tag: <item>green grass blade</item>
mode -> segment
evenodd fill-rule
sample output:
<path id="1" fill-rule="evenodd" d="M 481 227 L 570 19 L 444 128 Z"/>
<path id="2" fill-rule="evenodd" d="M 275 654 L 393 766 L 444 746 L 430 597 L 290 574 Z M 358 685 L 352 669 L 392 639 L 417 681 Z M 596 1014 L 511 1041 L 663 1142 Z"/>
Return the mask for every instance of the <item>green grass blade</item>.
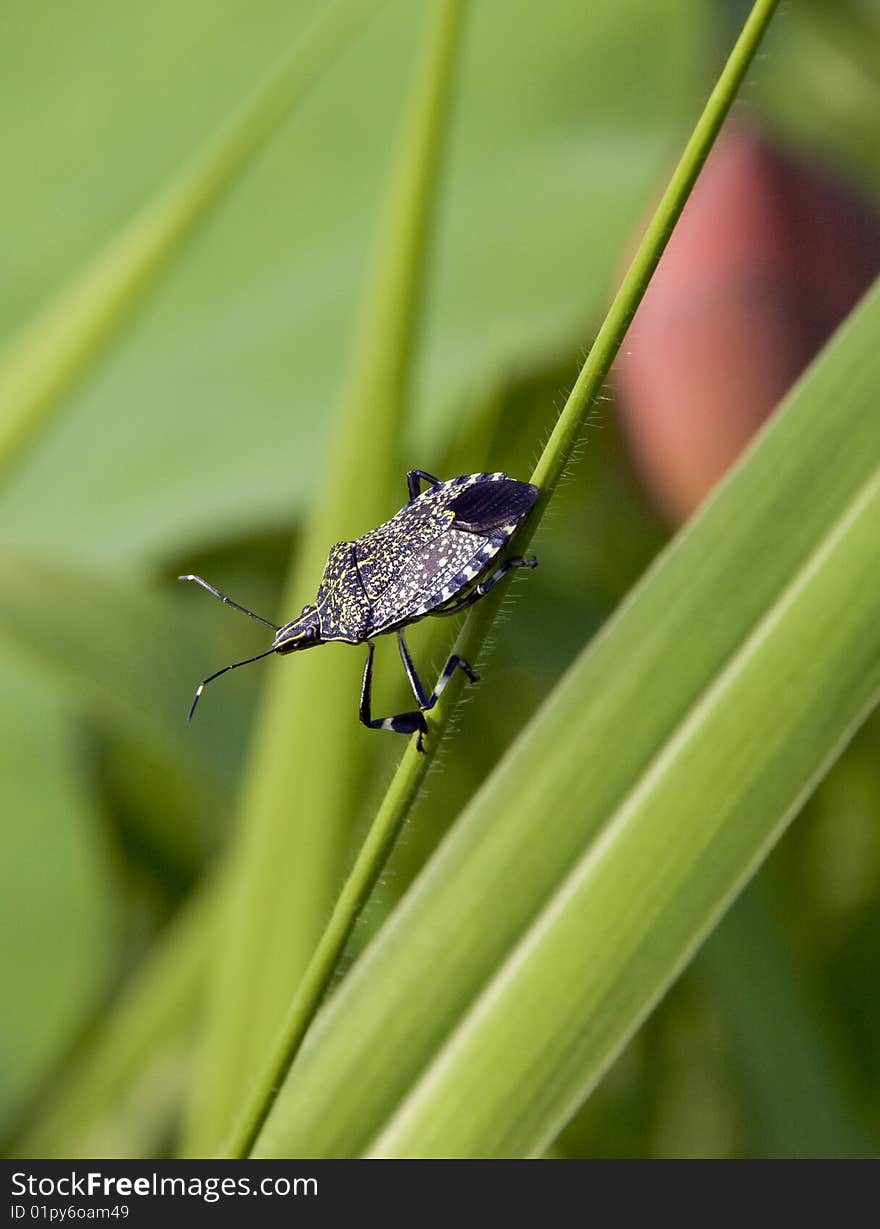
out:
<path id="1" fill-rule="evenodd" d="M 339 0 L 328 7 L 246 101 L 174 180 L 162 189 L 55 299 L 13 340 L 0 360 L 0 468 L 8 466 L 57 404 L 90 367 L 140 297 L 228 185 L 234 183 L 248 161 L 281 122 L 290 109 L 382 0 Z"/>
<path id="2" fill-rule="evenodd" d="M 213 1152 L 227 1136 L 253 1080 L 274 1046 L 293 991 L 310 958 L 342 877 L 357 814 L 377 751 L 376 735 L 357 725 L 355 710 L 363 661 L 360 655 L 333 648 L 324 655 L 305 654 L 276 671 L 246 781 L 236 875 L 211 1030 L 186 1142 L 187 1151 Z M 331 543 L 382 521 L 405 497 L 404 467 L 400 460 L 399 439 L 415 347 L 441 149 L 445 134 L 462 0 L 442 0 L 434 6 L 394 169 L 348 385 L 328 462 L 323 492 L 298 555 L 286 607 L 287 615 L 313 597 Z"/>
<path id="3" fill-rule="evenodd" d="M 877 697 L 880 680 L 880 538 L 880 418 L 873 412 L 880 371 L 880 288 L 875 288 L 800 383 L 716 496 L 673 543 L 607 627 L 578 661 L 469 807 L 407 897 L 316 1021 L 255 1148 L 255 1155 L 349 1155 L 362 1153 L 495 1155 L 542 1150 L 588 1091 L 755 867 Z"/>

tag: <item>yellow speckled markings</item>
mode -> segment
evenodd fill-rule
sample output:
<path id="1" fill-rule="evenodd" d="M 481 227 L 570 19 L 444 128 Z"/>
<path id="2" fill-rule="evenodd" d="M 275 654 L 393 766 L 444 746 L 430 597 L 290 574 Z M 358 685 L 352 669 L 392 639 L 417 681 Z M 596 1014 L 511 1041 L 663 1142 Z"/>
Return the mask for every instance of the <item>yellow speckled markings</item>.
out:
<path id="1" fill-rule="evenodd" d="M 331 548 L 319 588 L 316 603 L 322 641 L 339 640 L 350 643 L 359 643 L 364 640 L 371 609 L 355 560 L 355 544 L 351 542 L 339 542 Z"/>

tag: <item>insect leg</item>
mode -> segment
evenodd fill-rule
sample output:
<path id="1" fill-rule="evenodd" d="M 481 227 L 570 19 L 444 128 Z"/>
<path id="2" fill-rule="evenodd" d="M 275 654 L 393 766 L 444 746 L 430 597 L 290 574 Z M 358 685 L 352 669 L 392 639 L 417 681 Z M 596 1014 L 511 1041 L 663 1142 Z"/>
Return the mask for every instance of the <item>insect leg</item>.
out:
<path id="1" fill-rule="evenodd" d="M 420 483 L 423 481 L 434 487 L 438 487 L 442 485 L 441 481 L 437 478 L 422 470 L 410 470 L 407 475 L 407 482 L 410 502 L 418 497 L 421 493 L 421 488 Z"/>
<path id="2" fill-rule="evenodd" d="M 421 710 L 429 710 L 434 707 L 457 668 L 461 668 L 472 683 L 479 682 L 479 677 L 465 660 L 454 654 L 450 656 L 432 693 L 428 696 L 420 680 L 409 652 L 402 631 L 397 632 L 400 653 L 412 690 Z"/>
<path id="3" fill-rule="evenodd" d="M 363 676 L 359 709 L 359 718 L 362 724 L 372 729 L 383 729 L 407 735 L 418 732 L 417 750 L 424 753 L 423 737 L 427 732 L 427 722 L 420 711 L 407 712 L 384 718 L 373 718 L 371 714 L 371 697 L 374 645 L 372 641 L 367 641 L 367 658 Z"/>
<path id="4" fill-rule="evenodd" d="M 279 626 L 265 619 L 234 601 L 199 576 L 192 574 L 179 575 L 177 579 L 196 583 L 211 593 L 223 602 L 276 631 L 280 630 Z"/>
<path id="5" fill-rule="evenodd" d="M 523 567 L 534 568 L 538 566 L 538 560 L 533 556 L 526 558 L 515 556 L 506 561 L 492 574 L 484 581 L 479 584 L 463 599 L 443 608 L 431 611 L 431 615 L 451 615 L 459 613 L 485 596 L 508 572 Z"/>
<path id="6" fill-rule="evenodd" d="M 399 651 L 415 699 L 421 710 L 429 706 L 429 698 L 419 677 L 405 641 L 403 631 L 398 631 L 397 636 Z"/>

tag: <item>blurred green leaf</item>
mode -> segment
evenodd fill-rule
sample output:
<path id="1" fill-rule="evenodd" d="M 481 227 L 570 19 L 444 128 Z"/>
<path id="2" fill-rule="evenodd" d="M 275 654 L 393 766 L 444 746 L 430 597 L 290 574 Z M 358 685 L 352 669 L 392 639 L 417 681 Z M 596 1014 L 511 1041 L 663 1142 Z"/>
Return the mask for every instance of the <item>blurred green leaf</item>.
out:
<path id="1" fill-rule="evenodd" d="M 111 1007 L 103 1013 L 46 1096 L 36 1104 L 31 1125 L 15 1143 L 15 1155 L 35 1157 L 125 1157 L 158 1155 L 178 1117 L 192 1051 L 219 892 L 213 882 L 200 888 L 157 940 L 154 947 L 128 981 Z"/>
<path id="2" fill-rule="evenodd" d="M 753 1118 L 762 1138 L 762 1154 L 777 1157 L 845 1157 L 873 1155 L 873 1143 L 854 1112 L 851 1095 L 845 1090 L 840 1057 L 815 1003 L 798 980 L 797 967 L 785 949 L 782 938 L 760 896 L 752 888 L 739 899 L 709 939 L 701 953 L 700 964 L 719 997 L 728 1026 L 735 1039 L 744 1076 L 756 1103 Z"/>
<path id="3" fill-rule="evenodd" d="M 205 627 L 197 610 L 185 611 L 166 594 L 159 595 L 127 575 L 114 575 L 0 544 L 0 630 L 68 687 L 77 704 L 109 738 L 137 747 L 161 785 L 162 806 L 148 809 L 154 838 L 173 855 L 192 865 L 214 844 L 229 807 L 225 799 L 239 768 L 243 725 L 232 709 L 223 725 L 207 721 L 187 728 L 185 714 L 199 670 L 198 663 L 208 644 L 218 660 L 229 660 L 231 625 L 224 622 L 215 633 Z"/>
<path id="4" fill-rule="evenodd" d="M 880 185 L 880 8 L 857 0 L 841 0 L 830 7 L 825 0 L 804 0 L 801 4 L 789 6 L 768 47 L 774 69 L 759 78 L 753 95 L 774 128 L 784 133 L 786 141 L 805 150 L 805 156 L 821 165 L 843 169 L 876 197 Z"/>
<path id="5" fill-rule="evenodd" d="M 129 309 L 229 184 L 236 181 L 248 160 L 287 114 L 289 108 L 380 0 L 338 0 L 263 81 L 179 175 L 166 184 L 64 289 L 13 340 L 0 361 L 0 465 L 8 467 L 21 448 L 40 429 L 46 416 L 84 374 L 126 316 Z"/>
<path id="6" fill-rule="evenodd" d="M 339 396 L 339 354 L 361 281 L 372 215 L 422 7 L 398 2 L 388 7 L 326 77 L 180 262 L 101 371 L 70 402 L 0 496 L 0 519 L 23 542 L 52 542 L 78 557 L 152 556 L 274 525 L 315 497 L 329 409 Z M 412 463 L 427 464 L 467 388 L 515 360 L 557 351 L 561 339 L 583 339 L 586 321 L 600 306 L 620 251 L 703 88 L 706 7 L 695 0 L 634 0 L 587 8 L 578 0 L 548 0 L 536 22 L 530 0 L 476 4 L 466 58 L 425 348 L 413 400 L 421 411 L 409 435 Z M 15 107 L 0 110 L 0 133 L 8 161 L 21 171 L 0 201 L 3 232 L 15 236 L 14 277 L 4 304 L 6 322 L 20 321 L 118 225 L 234 102 L 301 16 L 284 0 L 207 2 L 151 4 L 136 23 L 95 0 L 85 0 L 72 15 L 47 20 L 41 6 L 17 6 L 14 35 L 0 45 L 0 78 L 14 87 Z"/>
<path id="7" fill-rule="evenodd" d="M 276 1038 L 293 991 L 308 962 L 338 888 L 360 806 L 379 747 L 376 736 L 355 721 L 363 659 L 343 646 L 331 646 L 330 653 L 301 655 L 273 675 L 244 788 L 239 839 L 231 855 L 235 876 L 220 941 L 214 1007 L 185 1143 L 186 1151 L 201 1155 L 214 1151 L 231 1129 Z M 298 550 L 285 608 L 292 611 L 313 600 L 330 545 L 381 522 L 406 496 L 399 436 L 406 408 L 424 289 L 427 256 L 463 6 L 461 0 L 436 0 L 429 11 L 423 50 L 417 61 L 376 248 L 374 269 L 365 293 L 363 313 L 322 490 Z M 268 1094 L 276 1078 L 268 1072 Z"/>
<path id="8" fill-rule="evenodd" d="M 278 939 L 306 937 L 330 912 L 308 868 L 343 866 L 381 794 L 400 742 L 363 733 L 354 723 L 355 653 L 264 666 L 229 677 L 189 730 L 183 717 L 197 677 L 264 646 L 256 626 L 185 590 L 156 596 L 139 573 L 142 560 L 162 559 L 162 574 L 194 569 L 259 611 L 289 613 L 313 594 L 307 574 L 278 601 L 292 529 L 326 478 L 327 406 L 335 397 L 344 337 L 422 10 L 395 0 L 314 94 L 171 267 L 171 277 L 37 441 L 0 505 L 0 659 L 9 690 L 1 808 L 10 857 L 0 876 L 14 918 L 1 943 L 8 1005 L 0 1038 L 0 1128 L 21 1155 L 163 1155 L 173 1148 L 203 1042 L 205 961 L 226 935 L 196 897 L 140 961 L 144 942 L 216 845 L 234 804 L 254 701 L 267 673 L 288 675 L 291 690 L 331 681 L 336 697 L 301 695 L 293 714 L 311 709 L 323 754 L 305 766 L 307 780 L 332 765 L 339 826 L 293 807 L 292 869 L 278 868 L 282 900 Z M 441 216 L 439 265 L 404 453 L 379 515 L 398 507 L 407 463 L 445 474 L 489 466 L 525 476 L 565 396 L 623 246 L 718 55 L 749 6 L 630 0 L 589 13 L 574 0 L 550 0 L 538 24 L 525 0 L 481 0 L 469 25 L 453 145 L 453 183 Z M 865 726 L 762 875 L 778 935 L 736 908 L 550 1149 L 553 1155 L 861 1154 L 872 1149 L 851 1107 L 879 1132 L 877 996 L 871 988 L 880 931 L 877 720 Z M 0 339 L 36 315 L 189 159 L 326 0 L 159 0 L 140 12 L 87 0 L 69 12 L 37 2 L 8 8 L 0 50 L 5 177 L 0 216 L 12 243 L 0 306 Z M 659 536 L 631 482 L 618 435 L 605 420 L 553 500 L 520 617 L 493 622 L 491 670 L 454 710 L 455 743 L 444 747 L 333 978 L 336 989 L 562 672 L 658 547 Z M 741 105 L 870 186 L 878 184 L 876 16 L 860 0 L 783 7 Z M 655 679 L 665 714 L 677 680 L 646 629 L 649 653 L 632 652 L 638 699 L 604 708 L 634 774 L 652 754 Z M 479 975 L 450 1012 L 447 987 L 439 986 L 440 1022 L 403 1011 L 371 1044 L 399 1050 L 406 1072 L 389 1095 L 389 1114 L 469 1012 Z M 624 782 L 610 734 L 596 753 L 577 745 L 591 791 L 609 764 L 616 780 L 570 836 L 548 802 L 541 833 L 577 860 Z M 633 879 L 602 917 L 576 932 L 587 956 L 618 939 L 620 913 L 640 887 Z M 514 861 L 494 881 L 503 916 L 524 875 L 523 932 L 546 903 Z M 451 620 L 415 627 L 411 646 L 426 676 L 448 650 Z M 405 690 L 392 646 L 379 648 L 377 703 L 390 712 Z M 374 1055 L 367 1040 L 348 1078 L 381 1087 L 397 1056 Z M 314 1137 L 342 1146 L 331 1084 L 318 1098 Z M 728 646 L 727 578 L 694 641 L 701 659 L 718 619 Z M 59 926 L 65 926 L 59 1011 L 30 983 L 56 968 Z M 516 850 L 550 882 L 536 827 Z M 434 982 L 404 969 L 406 985 L 429 998 L 446 975 L 439 961 Z M 767 534 L 754 553 L 760 585 L 777 539 Z M 693 628 L 682 623 L 666 654 L 688 656 Z M 525 1108 L 526 1119 L 560 1090 L 549 1079 Z M 703 581 L 694 559 L 677 574 L 682 591 Z M 345 535 L 366 527 L 353 497 Z M 668 808 L 692 803 L 693 773 Z M 116 1000 L 106 997 L 123 962 L 128 976 Z M 367 1001 L 357 971 L 348 1009 Z M 338 1116 L 354 1121 L 344 1078 Z M 341 1018 L 327 1012 L 317 1023 L 334 1037 Z M 476 932 L 477 964 L 487 970 L 486 939 Z M 641 976 L 654 951 L 648 944 L 634 958 Z M 304 795 L 317 810 L 328 798 L 310 785 Z M 483 1084 L 474 1077 L 467 1103 L 479 1106 Z M 585 1073 L 572 1057 L 571 1098 Z M 696 677 L 685 662 L 682 706 Z M 300 1085 L 310 1089 L 311 1039 Z M 741 552 L 740 586 L 753 578 Z M 368 1005 L 367 1031 L 384 1018 Z M 277 758 L 293 750 L 279 731 Z M 493 1050 L 487 1085 L 496 1097 Z"/>
<path id="9" fill-rule="evenodd" d="M 0 861 L 0 979 L 4 988 L 3 1010 L 0 1014 L 0 1133 L 5 1135 L 37 1088 L 57 1066 L 108 984 L 118 946 L 114 922 L 119 903 L 114 886 L 108 837 L 68 709 L 57 688 L 33 675 L 5 642 L 0 642 L 0 779 L 3 791 L 3 855 Z"/>
<path id="10" fill-rule="evenodd" d="M 880 695 L 880 420 L 872 411 L 880 369 L 880 287 L 875 288 L 826 350 L 702 513 L 682 532 L 518 740 L 316 1022 L 257 1144 L 255 1155 L 518 1155 L 545 1149 L 682 967 Z"/>

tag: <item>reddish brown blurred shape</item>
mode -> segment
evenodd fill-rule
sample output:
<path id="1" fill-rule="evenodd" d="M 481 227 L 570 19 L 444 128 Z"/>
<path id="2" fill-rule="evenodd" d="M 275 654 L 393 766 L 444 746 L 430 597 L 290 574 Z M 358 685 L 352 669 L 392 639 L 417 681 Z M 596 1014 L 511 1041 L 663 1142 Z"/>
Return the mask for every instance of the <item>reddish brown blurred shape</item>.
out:
<path id="1" fill-rule="evenodd" d="M 615 370 L 623 418 L 639 467 L 662 509 L 674 521 L 684 520 L 709 491 L 880 270 L 880 218 L 853 189 L 829 172 L 781 151 L 751 127 L 733 125 L 711 155 L 633 323 Z"/>

